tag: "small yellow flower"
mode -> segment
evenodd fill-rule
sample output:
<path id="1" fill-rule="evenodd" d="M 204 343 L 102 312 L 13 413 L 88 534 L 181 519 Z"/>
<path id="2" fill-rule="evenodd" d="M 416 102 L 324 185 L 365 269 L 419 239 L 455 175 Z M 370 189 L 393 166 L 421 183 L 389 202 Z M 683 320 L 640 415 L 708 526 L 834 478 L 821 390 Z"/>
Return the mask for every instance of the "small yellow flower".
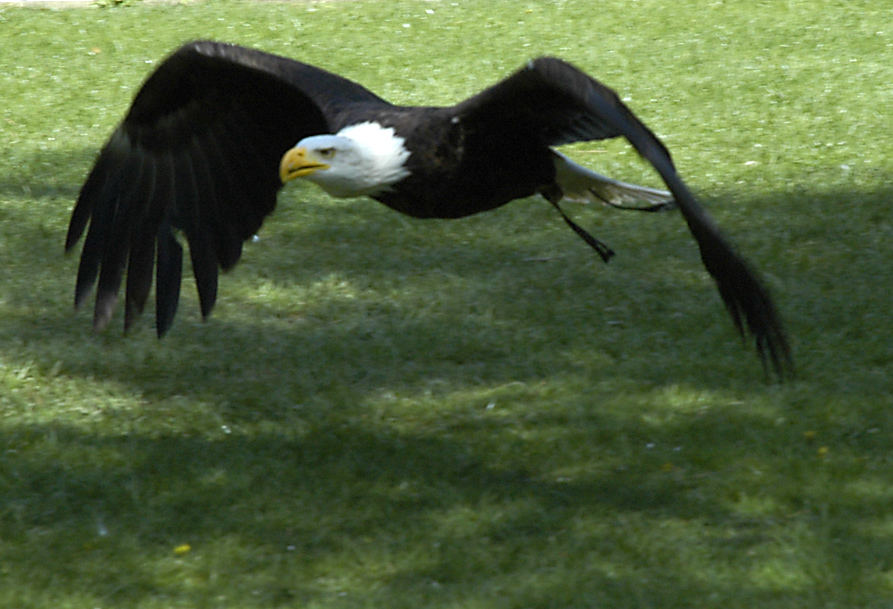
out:
<path id="1" fill-rule="evenodd" d="M 810 441 L 814 440 L 816 436 L 816 431 L 812 430 L 809 430 L 802 433 L 805 440 Z"/>
<path id="2" fill-rule="evenodd" d="M 192 548 L 190 544 L 186 543 L 176 546 L 173 550 L 174 554 L 181 556 L 186 554 L 190 552 Z"/>
<path id="3" fill-rule="evenodd" d="M 818 448 L 817 452 L 818 456 L 823 457 L 827 455 L 829 451 L 829 447 L 827 446 L 822 446 Z"/>

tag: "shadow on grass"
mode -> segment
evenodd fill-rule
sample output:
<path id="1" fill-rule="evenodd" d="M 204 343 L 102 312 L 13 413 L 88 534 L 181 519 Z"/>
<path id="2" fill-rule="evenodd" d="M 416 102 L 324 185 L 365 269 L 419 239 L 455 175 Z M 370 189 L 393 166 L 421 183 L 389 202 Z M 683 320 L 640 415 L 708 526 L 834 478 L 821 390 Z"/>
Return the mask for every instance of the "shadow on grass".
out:
<path id="1" fill-rule="evenodd" d="M 108 428 L 54 421 L 3 425 L 2 526 L 8 569 L 27 576 L 30 594 L 120 603 L 167 597 L 200 605 L 218 594 L 249 607 L 323 602 L 334 606 L 437 606 L 485 600 L 501 606 L 596 606 L 636 597 L 642 606 L 711 595 L 770 606 L 828 597 L 863 605 L 882 585 L 861 574 L 870 565 L 889 570 L 893 557 L 889 538 L 874 534 L 887 506 L 873 454 L 884 450 L 872 422 L 889 387 L 890 346 L 882 339 L 889 312 L 872 296 L 893 284 L 888 268 L 890 225 L 878 211 L 891 193 L 861 193 L 862 206 L 852 210 L 852 226 L 873 227 L 853 240 L 832 209 L 845 193 L 789 193 L 741 203 L 751 210 L 773 209 L 773 216 L 747 218 L 733 233 L 751 243 L 773 237 L 760 251 L 795 339 L 803 377 L 792 389 L 753 386 L 760 376 L 752 354 L 739 347 L 679 219 L 606 216 L 597 234 L 628 232 L 621 251 L 632 254 L 602 268 L 544 206 L 521 203 L 463 223 L 419 223 L 368 206 L 289 202 L 274 220 L 282 220 L 222 283 L 220 309 L 207 325 L 195 321 L 195 298 L 187 294 L 171 336 L 159 343 L 144 325 L 126 339 L 114 332 L 93 336 L 87 315 L 68 313 L 75 261 L 60 262 L 61 233 L 70 193 L 52 189 L 41 195 L 54 217 L 38 219 L 31 209 L 5 209 L 4 290 L 0 344 L 7 369 L 33 366 L 39 376 L 113 400 L 72 418 L 101 416 Z M 853 420 L 825 422 L 845 460 L 817 471 L 816 445 L 790 442 L 808 429 L 778 420 L 820 424 L 827 409 L 847 401 Z M 652 421 L 675 386 L 706 402 L 703 411 Z M 508 419 L 482 416 L 488 399 L 510 385 Z M 120 395 L 139 401 L 147 413 L 114 413 Z M 40 410 L 11 394 L 9 404 Z M 845 474 L 864 484 L 840 488 Z M 184 542 L 193 550 L 178 557 L 173 549 Z M 641 406 L 641 412 L 621 412 L 617 406 Z M 798 214 L 807 199 L 813 214 Z"/>
<path id="2" fill-rule="evenodd" d="M 261 606 L 348 598 L 349 604 L 410 606 L 423 599 L 438 607 L 450 598 L 536 606 L 573 606 L 611 601 L 631 595 L 652 604 L 672 592 L 784 603 L 851 594 L 868 583 L 860 579 L 868 561 L 893 562 L 893 545 L 867 533 L 886 511 L 886 499 L 810 485 L 806 473 L 790 469 L 767 473 L 756 483 L 735 465 L 749 446 L 732 438 L 731 427 L 745 429 L 769 443 L 762 453 L 747 455 L 749 465 L 771 466 L 774 448 L 787 441 L 786 434 L 761 417 L 725 413 L 700 417 L 695 423 L 649 429 L 654 444 L 662 444 L 719 431 L 709 463 L 671 471 L 645 452 L 625 465 L 561 479 L 534 477 L 518 465 L 495 466 L 480 433 L 507 437 L 497 429 L 467 429 L 466 439 L 435 433 L 407 433 L 332 417 L 296 430 L 221 435 L 218 439 L 147 434 L 97 435 L 59 424 L 9 427 L 3 432 L 5 497 L 2 529 L 7 551 L 27 550 L 27 555 L 5 557 L 14 570 L 31 571 L 31 585 L 64 596 L 89 594 L 96 602 L 118 603 L 165 597 L 197 602 L 219 595 Z M 704 568 L 747 574 L 765 562 L 787 572 L 774 586 L 754 575 L 733 581 L 704 576 Z M 750 494 L 775 505 L 771 514 L 746 513 L 738 496 Z M 554 428 L 567 423 L 548 414 L 534 417 L 531 426 Z M 587 430 L 616 425 L 594 411 L 586 419 Z M 189 555 L 177 556 L 176 547 L 191 544 Z"/>

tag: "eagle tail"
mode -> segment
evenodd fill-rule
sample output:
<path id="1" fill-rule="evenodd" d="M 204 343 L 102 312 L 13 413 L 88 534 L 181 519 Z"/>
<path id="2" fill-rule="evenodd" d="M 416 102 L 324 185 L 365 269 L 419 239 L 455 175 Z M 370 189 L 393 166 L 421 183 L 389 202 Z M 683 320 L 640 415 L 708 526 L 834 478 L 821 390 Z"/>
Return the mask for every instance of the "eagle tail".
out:
<path id="1" fill-rule="evenodd" d="M 556 174 L 555 180 L 563 199 L 581 202 L 595 202 L 605 204 L 615 208 L 643 211 L 662 211 L 674 208 L 675 203 L 671 194 L 667 191 L 623 182 L 608 177 L 575 163 L 565 156 L 553 150 L 553 157 Z"/>

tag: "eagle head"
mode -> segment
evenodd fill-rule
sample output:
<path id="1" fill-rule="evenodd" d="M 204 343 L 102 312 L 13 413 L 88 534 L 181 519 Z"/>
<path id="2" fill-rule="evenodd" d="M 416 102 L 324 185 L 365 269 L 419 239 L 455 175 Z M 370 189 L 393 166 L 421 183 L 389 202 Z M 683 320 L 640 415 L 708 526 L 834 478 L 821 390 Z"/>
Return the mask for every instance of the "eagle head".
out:
<path id="1" fill-rule="evenodd" d="M 347 197 L 372 196 L 390 189 L 395 184 L 409 175 L 406 162 L 410 155 L 403 138 L 397 136 L 393 128 L 383 126 L 374 122 L 365 122 L 346 127 L 335 134 L 317 135 L 304 138 L 284 154 L 280 163 L 280 177 L 283 183 L 299 178 L 304 178 L 317 184 L 332 196 L 342 198 Z"/>

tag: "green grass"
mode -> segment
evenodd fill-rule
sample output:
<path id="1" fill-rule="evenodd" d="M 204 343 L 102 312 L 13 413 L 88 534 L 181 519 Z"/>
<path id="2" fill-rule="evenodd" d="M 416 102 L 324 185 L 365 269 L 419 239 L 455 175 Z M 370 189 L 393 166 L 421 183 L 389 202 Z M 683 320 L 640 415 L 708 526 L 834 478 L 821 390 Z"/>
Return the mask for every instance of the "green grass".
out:
<path id="1" fill-rule="evenodd" d="M 0 546 L 0 606 L 20 609 L 226 607 L 378 608 L 889 607 L 893 604 L 893 533 L 891 253 L 893 46 L 887 7 L 876 1 L 699 2 L 531 2 L 386 2 L 202 3 L 52 10 L 0 8 Z M 567 211 L 619 252 L 605 267 L 541 200 L 524 201 L 463 221 L 414 221 L 370 202 L 335 202 L 307 185 L 291 187 L 237 268 L 223 278 L 215 316 L 202 324 L 190 281 L 171 334 L 157 342 L 148 320 L 127 336 L 91 333 L 89 311 L 71 312 L 76 257 L 61 253 L 68 213 L 92 160 L 153 64 L 179 43 L 202 36 L 275 51 L 343 73 L 400 103 L 452 103 L 495 81 L 536 54 L 562 55 L 614 87 L 668 144 L 685 178 L 771 285 L 789 327 L 800 376 L 788 385 L 766 384 L 755 354 L 737 340 L 680 218 L 570 206 Z M 573 146 L 572 155 L 618 178 L 657 184 L 655 176 L 624 144 Z"/>

